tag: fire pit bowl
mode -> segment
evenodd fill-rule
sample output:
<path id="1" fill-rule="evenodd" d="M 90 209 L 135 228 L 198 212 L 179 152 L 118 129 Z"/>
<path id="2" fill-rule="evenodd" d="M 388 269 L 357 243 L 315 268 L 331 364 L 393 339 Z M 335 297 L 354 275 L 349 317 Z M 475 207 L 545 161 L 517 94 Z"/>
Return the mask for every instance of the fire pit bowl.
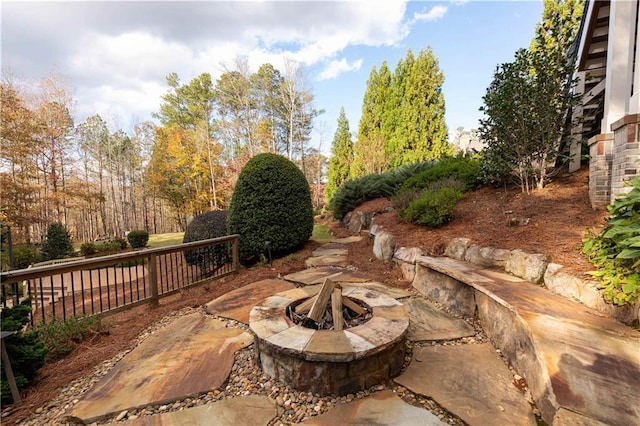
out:
<path id="1" fill-rule="evenodd" d="M 318 286 L 283 291 L 266 299 L 251 309 L 249 325 L 255 337 L 257 362 L 266 374 L 301 391 L 322 395 L 344 395 L 366 389 L 398 375 L 403 365 L 405 350 L 405 339 L 409 324 L 409 317 L 406 307 L 396 300 L 378 292 L 358 287 L 346 287 L 341 294 L 362 304 L 371 312 L 370 319 L 359 325 L 341 330 L 318 330 L 295 324 L 287 315 L 287 308 L 295 306 L 321 292 Z"/>

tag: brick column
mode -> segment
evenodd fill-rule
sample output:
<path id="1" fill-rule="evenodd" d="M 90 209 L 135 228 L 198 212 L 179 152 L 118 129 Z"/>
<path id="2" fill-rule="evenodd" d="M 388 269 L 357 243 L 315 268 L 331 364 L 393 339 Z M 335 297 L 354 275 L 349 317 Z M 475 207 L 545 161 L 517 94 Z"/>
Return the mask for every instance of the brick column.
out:
<path id="1" fill-rule="evenodd" d="M 640 114 L 631 114 L 624 117 L 611 125 L 611 129 L 614 133 L 613 158 L 611 169 L 611 191 L 610 202 L 612 203 L 618 195 L 629 192 L 632 188 L 624 184 L 640 173 L 640 164 L 638 161 L 640 154 L 640 147 L 638 135 L 639 131 L 638 127 L 640 123 Z"/>
<path id="2" fill-rule="evenodd" d="M 606 207 L 610 203 L 611 189 L 611 171 L 613 155 L 613 147 L 614 133 L 598 134 L 588 140 L 590 157 L 589 168 L 589 196 L 592 208 L 597 209 Z"/>

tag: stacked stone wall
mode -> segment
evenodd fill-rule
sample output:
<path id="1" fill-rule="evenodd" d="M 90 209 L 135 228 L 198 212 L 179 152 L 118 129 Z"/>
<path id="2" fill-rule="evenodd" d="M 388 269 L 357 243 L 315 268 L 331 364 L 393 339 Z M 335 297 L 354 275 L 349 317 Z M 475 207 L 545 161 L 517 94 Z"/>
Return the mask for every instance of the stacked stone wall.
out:
<path id="1" fill-rule="evenodd" d="M 589 169 L 589 195 L 591 206 L 595 209 L 604 208 L 609 204 L 611 196 L 611 182 L 612 178 L 611 173 L 613 157 L 613 144 L 614 134 L 609 133 L 607 134 L 601 134 L 593 137 L 588 141 L 589 145 L 590 158 Z"/>
<path id="2" fill-rule="evenodd" d="M 638 127 L 640 124 L 640 113 L 626 116 L 612 124 L 612 129 L 614 133 L 613 154 L 611 168 L 611 192 L 609 202 L 613 203 L 617 197 L 630 191 L 630 187 L 625 184 L 637 175 L 640 168 L 638 161 L 640 154 L 640 145 L 638 135 Z"/>

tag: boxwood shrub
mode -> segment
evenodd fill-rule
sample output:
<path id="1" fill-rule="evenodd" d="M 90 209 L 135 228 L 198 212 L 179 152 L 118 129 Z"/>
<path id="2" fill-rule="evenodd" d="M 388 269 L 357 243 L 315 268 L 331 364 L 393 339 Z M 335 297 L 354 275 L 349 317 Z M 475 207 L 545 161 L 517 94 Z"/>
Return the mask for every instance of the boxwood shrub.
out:
<path id="1" fill-rule="evenodd" d="M 188 225 L 183 236 L 183 243 L 198 241 L 226 236 L 226 229 L 227 211 L 225 210 L 207 212 L 196 216 L 192 220 Z M 231 256 L 229 247 L 226 244 L 213 247 L 209 247 L 190 250 L 184 252 L 186 262 L 190 265 L 197 265 L 205 275 L 214 271 L 230 261 Z"/>
<path id="2" fill-rule="evenodd" d="M 132 230 L 127 234 L 127 238 L 129 245 L 133 248 L 141 248 L 146 246 L 148 242 L 149 238 L 149 233 L 145 230 Z"/>
<path id="3" fill-rule="evenodd" d="M 240 260 L 244 263 L 250 263 L 267 253 L 267 242 L 269 242 L 271 253 L 276 258 L 292 252 L 301 247 L 312 236 L 313 226 L 313 210 L 309 185 L 302 172 L 294 163 L 282 156 L 265 152 L 254 157 L 242 169 L 232 197 L 227 223 L 228 234 L 240 234 Z"/>

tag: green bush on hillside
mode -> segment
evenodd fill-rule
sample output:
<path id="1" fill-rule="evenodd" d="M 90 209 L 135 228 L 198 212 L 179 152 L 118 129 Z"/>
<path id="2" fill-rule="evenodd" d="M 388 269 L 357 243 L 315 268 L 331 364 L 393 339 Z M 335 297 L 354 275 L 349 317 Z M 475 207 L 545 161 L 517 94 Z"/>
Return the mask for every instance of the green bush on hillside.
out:
<path id="1" fill-rule="evenodd" d="M 397 193 L 406 179 L 432 166 L 433 162 L 424 162 L 405 166 L 380 174 L 372 174 L 360 177 L 346 182 L 338 188 L 329 205 L 329 210 L 331 210 L 334 218 L 340 220 L 349 212 L 361 204 L 369 200 L 382 197 L 390 197 Z"/>
<path id="2" fill-rule="evenodd" d="M 15 269 L 23 269 L 29 267 L 31 264 L 39 262 L 41 260 L 41 256 L 37 249 L 34 245 L 27 243 L 22 244 L 18 244 L 13 247 L 14 265 Z"/>
<path id="3" fill-rule="evenodd" d="M 245 263 L 257 260 L 259 256 L 267 253 L 267 242 L 269 242 L 272 256 L 278 257 L 291 253 L 305 244 L 313 233 L 313 211 L 310 191 L 308 183 L 302 172 L 294 163 L 282 156 L 269 153 L 265 153 L 253 157 L 242 170 L 233 194 L 227 220 L 227 233 L 240 235 L 240 260 Z"/>
<path id="4" fill-rule="evenodd" d="M 183 236 L 183 243 L 198 241 L 226 236 L 226 229 L 227 211 L 225 210 L 207 212 L 196 216 L 192 220 L 188 225 Z M 205 274 L 212 272 L 226 264 L 231 258 L 230 249 L 227 244 L 211 247 L 207 247 L 184 251 L 185 261 L 190 265 L 197 265 Z"/>
<path id="5" fill-rule="evenodd" d="M 463 196 L 462 185 L 458 184 L 450 185 L 445 184 L 441 186 L 437 184 L 422 191 L 419 196 L 410 202 L 406 209 L 399 211 L 399 215 L 406 221 L 422 225 L 437 227 L 442 226 L 451 221 L 454 217 L 456 204 Z"/>
<path id="6" fill-rule="evenodd" d="M 127 234 L 127 238 L 129 245 L 133 248 L 142 248 L 146 246 L 149 240 L 149 233 L 145 230 L 132 230 Z"/>
<path id="7" fill-rule="evenodd" d="M 98 251 L 96 244 L 93 242 L 84 242 L 80 247 L 80 254 L 83 256 L 90 256 L 97 253 Z"/>
<path id="8" fill-rule="evenodd" d="M 447 178 L 452 178 L 457 179 L 463 182 L 465 186 L 464 190 L 469 190 L 475 188 L 481 183 L 480 176 L 480 164 L 479 160 L 469 157 L 451 157 L 449 158 L 443 158 L 438 161 L 431 167 L 407 179 L 403 184 L 402 189 L 422 189 L 427 187 L 437 181 Z"/>
<path id="9" fill-rule="evenodd" d="M 72 243 L 70 234 L 62 224 L 58 223 L 54 223 L 48 227 L 46 237 L 42 244 L 41 249 L 42 256 L 45 260 L 60 259 L 70 257 L 74 255 L 74 249 Z"/>
<path id="10" fill-rule="evenodd" d="M 41 323 L 37 326 L 35 331 L 47 349 L 47 359 L 51 361 L 59 359 L 69 353 L 83 341 L 90 337 L 103 332 L 106 328 L 102 321 L 102 316 L 98 315 L 88 316 L 70 317 L 65 320 L 54 318 L 51 322 L 45 323 Z"/>

